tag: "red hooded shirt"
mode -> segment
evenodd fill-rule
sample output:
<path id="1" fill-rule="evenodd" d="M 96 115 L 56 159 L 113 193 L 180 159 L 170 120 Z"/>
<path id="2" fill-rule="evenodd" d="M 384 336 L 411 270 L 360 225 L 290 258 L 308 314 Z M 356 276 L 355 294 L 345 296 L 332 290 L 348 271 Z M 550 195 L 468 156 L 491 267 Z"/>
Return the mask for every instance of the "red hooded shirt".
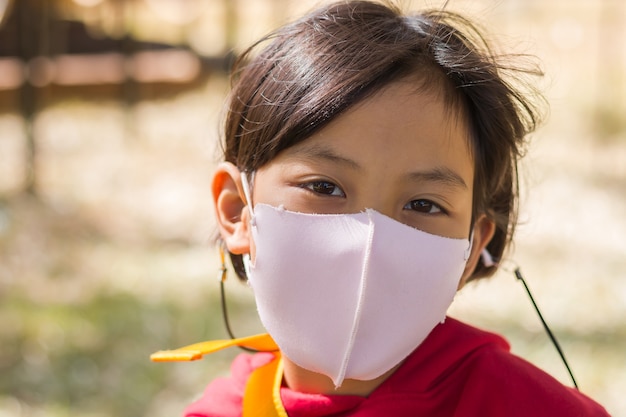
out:
<path id="1" fill-rule="evenodd" d="M 592 417 L 609 416 L 604 408 L 580 392 L 565 386 L 549 375 L 528 362 L 510 353 L 508 343 L 500 336 L 477 329 L 448 317 L 445 323 L 437 326 L 423 343 L 413 352 L 395 372 L 367 397 L 344 395 L 324 395 L 299 393 L 283 387 L 280 395 L 289 417 L 353 416 L 358 417 L 385 416 L 472 417 L 530 417 Z M 216 379 L 207 388 L 202 398 L 186 408 L 185 417 L 241 417 L 243 395 L 248 378 L 253 370 L 273 359 L 272 353 L 259 353 L 254 355 L 242 354 L 235 359 L 231 367 L 232 377 Z"/>

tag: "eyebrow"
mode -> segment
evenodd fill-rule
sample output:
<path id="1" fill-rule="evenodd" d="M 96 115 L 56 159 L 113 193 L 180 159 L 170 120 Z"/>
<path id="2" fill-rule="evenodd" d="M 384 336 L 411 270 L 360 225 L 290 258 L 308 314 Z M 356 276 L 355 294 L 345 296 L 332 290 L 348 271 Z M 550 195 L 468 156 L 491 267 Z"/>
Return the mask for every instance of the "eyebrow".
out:
<path id="1" fill-rule="evenodd" d="M 436 167 L 429 170 L 410 173 L 408 176 L 411 181 L 420 182 L 430 182 L 441 183 L 445 185 L 467 189 L 468 189 L 468 186 L 464 179 L 455 171 L 447 167 Z"/>
<path id="2" fill-rule="evenodd" d="M 447 167 L 435 167 L 435 168 L 423 171 L 412 172 L 407 175 L 408 180 L 414 182 L 427 182 L 440 183 L 449 186 L 466 189 L 470 189 L 467 184 L 460 174 Z M 307 159 L 323 159 L 332 162 L 339 163 L 355 170 L 360 170 L 363 168 L 357 162 L 353 160 L 338 154 L 331 148 L 323 145 L 315 144 L 298 147 L 293 149 L 293 155 Z"/>
<path id="3" fill-rule="evenodd" d="M 355 170 L 361 170 L 361 166 L 357 162 L 353 160 L 338 154 L 332 149 L 326 146 L 316 144 L 294 148 L 293 153 L 296 156 L 307 159 L 323 159 L 332 162 L 339 163 Z"/>

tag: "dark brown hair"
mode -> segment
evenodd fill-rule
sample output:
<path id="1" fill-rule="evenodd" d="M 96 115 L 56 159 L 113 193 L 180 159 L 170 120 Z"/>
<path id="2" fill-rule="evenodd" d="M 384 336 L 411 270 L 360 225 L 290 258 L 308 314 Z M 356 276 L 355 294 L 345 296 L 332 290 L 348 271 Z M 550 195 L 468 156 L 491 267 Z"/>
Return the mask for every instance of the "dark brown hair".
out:
<path id="1" fill-rule="evenodd" d="M 407 16 L 391 4 L 368 1 L 342 1 L 321 8 L 261 39 L 238 57 L 233 72 L 233 87 L 225 121 L 224 142 L 225 159 L 246 172 L 255 171 L 273 159 L 279 152 L 304 140 L 350 107 L 394 81 L 414 75 L 419 82 L 416 88 L 441 92 L 448 107 L 462 115 L 470 130 L 470 146 L 475 165 L 473 217 L 483 213 L 496 223 L 496 233 L 487 248 L 495 260 L 500 259 L 511 239 L 517 218 L 517 161 L 522 151 L 525 138 L 539 123 L 539 112 L 530 100 L 537 95 L 527 95 L 517 82 L 526 74 L 540 74 L 535 69 L 518 69 L 502 64 L 503 57 L 494 54 L 476 26 L 460 15 L 449 11 L 433 10 Z M 481 260 L 470 279 L 492 275 L 496 268 L 484 265 Z M 231 255 L 231 260 L 240 277 L 245 277 L 240 256 Z"/>

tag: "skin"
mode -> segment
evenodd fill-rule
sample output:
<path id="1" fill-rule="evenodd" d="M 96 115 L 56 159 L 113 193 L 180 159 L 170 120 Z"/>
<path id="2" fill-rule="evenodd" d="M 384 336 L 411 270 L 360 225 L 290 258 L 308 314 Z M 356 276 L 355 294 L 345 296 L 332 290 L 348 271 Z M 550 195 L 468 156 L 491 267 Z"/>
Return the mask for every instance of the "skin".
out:
<path id="1" fill-rule="evenodd" d="M 353 213 L 372 208 L 398 221 L 433 234 L 455 238 L 469 238 L 472 214 L 474 163 L 468 144 L 468 130 L 462 118 L 445 107 L 442 99 L 433 93 L 424 93 L 415 89 L 415 80 L 408 79 L 392 83 L 338 117 L 311 137 L 284 151 L 256 172 L 252 192 L 254 204 L 264 203 L 276 206 L 282 205 L 288 210 L 312 213 Z M 239 169 L 229 163 L 223 163 L 218 168 L 213 181 L 213 192 L 220 233 L 230 252 L 237 254 L 249 253 L 254 262 L 255 250 L 249 227 L 250 214 L 242 189 Z M 398 365 L 377 379 L 368 381 L 346 380 L 337 390 L 328 377 L 303 369 L 285 357 L 284 381 L 292 389 L 307 393 L 368 395 L 395 371 Z M 458 288 L 462 287 L 476 266 L 482 250 L 493 236 L 495 228 L 493 222 L 479 214 L 473 228 L 473 247 Z"/>

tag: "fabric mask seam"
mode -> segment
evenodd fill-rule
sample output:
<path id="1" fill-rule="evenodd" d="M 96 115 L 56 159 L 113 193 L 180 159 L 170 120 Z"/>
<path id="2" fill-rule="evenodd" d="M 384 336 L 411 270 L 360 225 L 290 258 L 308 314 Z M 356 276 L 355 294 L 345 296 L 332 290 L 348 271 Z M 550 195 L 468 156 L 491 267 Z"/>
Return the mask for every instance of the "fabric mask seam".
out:
<path id="1" fill-rule="evenodd" d="M 363 261 L 363 267 L 359 283 L 359 293 L 351 332 L 347 347 L 344 356 L 339 374 L 334 382 L 336 387 L 340 386 L 344 379 L 351 356 L 360 322 L 367 284 L 367 279 L 369 272 L 369 267 L 375 229 L 375 225 L 371 211 L 367 211 L 369 222 L 369 230 L 365 255 Z"/>

